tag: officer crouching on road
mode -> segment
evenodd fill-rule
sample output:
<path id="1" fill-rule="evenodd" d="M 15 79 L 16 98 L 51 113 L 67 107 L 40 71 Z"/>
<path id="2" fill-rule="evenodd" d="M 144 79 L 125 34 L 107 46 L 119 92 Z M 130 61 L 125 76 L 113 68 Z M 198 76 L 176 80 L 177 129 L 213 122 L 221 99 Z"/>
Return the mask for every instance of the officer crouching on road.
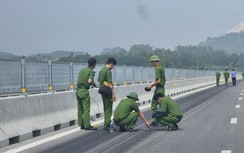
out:
<path id="1" fill-rule="evenodd" d="M 166 96 L 163 96 L 165 95 L 160 93 L 156 95 L 155 94 L 155 99 L 159 105 L 161 111 L 157 111 L 154 113 L 153 113 L 152 117 L 156 118 L 156 121 L 165 127 L 167 127 L 168 130 L 177 130 L 178 128 L 177 122 L 178 124 L 181 120 L 183 116 L 182 112 L 179 105 L 172 99 L 170 97 Z"/>
<path id="2" fill-rule="evenodd" d="M 126 131 L 133 132 L 136 131 L 132 128 L 134 128 L 139 117 L 143 120 L 146 126 L 149 127 L 149 124 L 143 113 L 141 112 L 140 111 L 136 102 L 137 101 L 139 100 L 138 97 L 137 93 L 133 92 L 126 96 L 128 97 L 125 99 L 121 100 L 115 111 L 114 116 L 114 121 L 115 125 L 119 126 L 121 128 L 119 129 L 121 132 Z"/>

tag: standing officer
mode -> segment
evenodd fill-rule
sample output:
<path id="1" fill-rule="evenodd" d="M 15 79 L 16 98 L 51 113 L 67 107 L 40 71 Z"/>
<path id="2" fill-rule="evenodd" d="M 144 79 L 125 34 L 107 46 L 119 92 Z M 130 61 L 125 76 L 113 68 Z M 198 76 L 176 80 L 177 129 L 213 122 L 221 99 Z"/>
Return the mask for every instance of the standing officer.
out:
<path id="1" fill-rule="evenodd" d="M 233 86 L 236 86 L 236 79 L 237 71 L 236 73 L 235 69 L 232 69 L 231 75 L 232 79 Z"/>
<path id="2" fill-rule="evenodd" d="M 126 131 L 132 132 L 134 131 L 133 127 L 134 128 L 139 117 L 143 120 L 146 126 L 149 127 L 149 123 L 148 122 L 144 116 L 145 115 L 141 112 L 140 111 L 136 102 L 137 101 L 139 100 L 138 97 L 137 93 L 133 92 L 131 92 L 128 96 L 127 94 L 127 99 L 125 99 L 121 100 L 115 111 L 114 116 L 114 121 L 115 125 L 119 126 L 121 132 Z"/>
<path id="3" fill-rule="evenodd" d="M 225 85 L 228 86 L 228 82 L 230 75 L 228 71 L 227 72 L 227 68 L 226 67 L 224 74 L 225 81 Z"/>
<path id="4" fill-rule="evenodd" d="M 149 60 L 149 62 L 151 62 L 155 69 L 155 82 L 154 82 L 147 87 L 150 91 L 152 87 L 156 86 L 156 88 L 154 92 L 153 99 L 152 97 L 151 109 L 153 113 L 157 110 L 158 103 L 156 102 L 155 98 L 154 98 L 156 94 L 161 93 L 161 94 L 165 94 L 165 87 L 164 89 L 165 81 L 165 72 L 164 68 L 160 65 L 159 60 L 160 62 L 160 58 L 156 55 L 152 55 Z M 151 124 L 149 125 L 152 126 L 156 126 L 157 124 L 156 120 L 155 119 L 154 117 L 153 120 Z"/>
<path id="5" fill-rule="evenodd" d="M 216 75 L 216 85 L 219 86 L 220 78 L 221 75 L 219 71 L 217 71 L 215 75 Z"/>
<path id="6" fill-rule="evenodd" d="M 77 87 L 76 95 L 78 103 L 78 123 L 81 129 L 90 130 L 98 130 L 90 125 L 90 98 L 89 91 L 90 85 L 96 87 L 96 83 L 95 85 L 94 80 L 95 73 L 93 69 L 95 68 L 96 64 L 96 59 L 94 58 L 90 58 L 88 61 L 88 67 L 81 70 L 78 76 Z"/>
<path id="7" fill-rule="evenodd" d="M 169 131 L 170 130 L 177 130 L 178 128 L 177 122 L 178 124 L 181 120 L 183 116 L 183 114 L 180 108 L 180 107 L 174 100 L 167 96 L 162 95 L 164 94 L 158 93 L 160 94 L 155 95 L 155 98 L 160 107 L 160 112 L 157 111 L 157 112 L 152 115 L 155 117 L 156 117 L 156 121 L 162 125 L 167 127 Z"/>
<path id="8" fill-rule="evenodd" d="M 105 130 L 109 131 L 111 119 L 112 114 L 113 102 L 117 101 L 116 100 L 115 92 L 114 92 L 112 80 L 112 73 L 111 71 L 117 63 L 117 61 L 113 58 L 108 58 L 106 66 L 99 72 L 98 81 L 100 85 L 101 86 L 105 85 L 111 88 L 112 92 L 111 96 L 106 96 L 102 95 L 103 104 L 104 110 L 104 130 Z"/>

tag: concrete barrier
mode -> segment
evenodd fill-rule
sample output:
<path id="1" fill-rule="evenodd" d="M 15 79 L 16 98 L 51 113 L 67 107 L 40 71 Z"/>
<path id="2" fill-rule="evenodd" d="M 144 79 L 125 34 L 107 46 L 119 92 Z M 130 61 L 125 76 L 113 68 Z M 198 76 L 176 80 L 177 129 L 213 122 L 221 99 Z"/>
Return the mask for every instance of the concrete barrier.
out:
<path id="1" fill-rule="evenodd" d="M 75 91 L 69 91 L 65 92 L 49 93 L 30 95 L 26 96 L 6 97 L 0 99 L 0 147 L 9 145 L 35 137 L 54 131 L 70 126 L 75 125 L 77 121 L 77 102 L 75 94 Z M 209 77 L 207 78 L 201 78 L 184 80 L 172 81 L 167 82 L 165 87 L 166 89 L 166 94 L 171 96 L 216 83 L 214 77 Z M 144 89 L 148 84 L 137 84 L 133 85 L 129 85 L 119 86 L 115 88 L 115 92 L 117 97 L 117 102 L 124 98 L 132 91 L 136 91 L 139 95 L 140 102 L 138 103 L 141 105 L 149 104 L 153 94 L 153 91 L 145 92 Z M 94 120 L 103 116 L 103 106 L 101 97 L 98 93 L 98 89 L 90 89 L 91 103 L 91 119 Z M 114 103 L 114 109 L 115 109 L 119 102 Z"/>

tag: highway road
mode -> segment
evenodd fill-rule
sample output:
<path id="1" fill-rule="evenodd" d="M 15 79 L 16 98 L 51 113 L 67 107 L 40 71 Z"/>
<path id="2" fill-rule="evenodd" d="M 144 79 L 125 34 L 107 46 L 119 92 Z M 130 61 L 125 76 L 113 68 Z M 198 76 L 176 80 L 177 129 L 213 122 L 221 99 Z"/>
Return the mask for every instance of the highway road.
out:
<path id="1" fill-rule="evenodd" d="M 86 153 L 118 153 L 122 152 L 135 153 L 146 153 L 150 152 L 161 153 L 244 153 L 244 94 L 244 82 L 240 81 L 235 87 L 222 85 L 218 87 L 213 87 L 178 98 L 175 99 L 181 106 L 184 113 L 184 117 L 179 125 L 180 130 L 174 131 L 167 131 L 159 127 L 150 129 L 146 128 L 142 121 L 139 119 L 136 127 L 137 131 L 132 133 L 128 132 L 119 132 L 117 131 L 112 133 L 103 131 L 101 127 L 98 131 L 88 131 L 80 130 L 76 127 L 69 128 L 50 134 L 43 136 L 18 144 L 5 148 L 0 150 L 2 152 L 6 151 L 11 152 L 19 151 L 25 153 Z M 151 113 L 148 107 L 143 110 L 146 116 L 146 118 L 151 119 Z M 64 131 L 66 134 L 59 137 Z"/>

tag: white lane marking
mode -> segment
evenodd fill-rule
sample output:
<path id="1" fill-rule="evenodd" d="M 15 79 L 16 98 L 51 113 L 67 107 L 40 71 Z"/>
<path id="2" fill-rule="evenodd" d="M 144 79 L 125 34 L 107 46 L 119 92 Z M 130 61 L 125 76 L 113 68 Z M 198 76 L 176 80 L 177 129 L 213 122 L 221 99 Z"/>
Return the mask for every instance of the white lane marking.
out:
<path id="1" fill-rule="evenodd" d="M 21 147 L 8 151 L 4 152 L 5 153 L 14 153 L 26 150 L 27 149 L 31 148 L 35 146 L 40 145 L 47 142 L 60 138 L 67 135 L 71 134 L 75 132 L 80 131 L 80 128 L 75 128 L 75 129 L 61 133 L 47 138 L 37 141 Z"/>
<path id="2" fill-rule="evenodd" d="M 238 97 L 238 100 L 242 100 L 241 96 L 239 99 Z"/>
<path id="3" fill-rule="evenodd" d="M 240 108 L 240 105 L 236 105 L 235 108 Z"/>
<path id="4" fill-rule="evenodd" d="M 244 95 L 243 93 L 240 93 L 240 95 Z"/>
<path id="5" fill-rule="evenodd" d="M 230 124 L 237 124 L 237 118 L 231 118 Z"/>
<path id="6" fill-rule="evenodd" d="M 229 150 L 222 150 L 221 153 L 231 153 L 233 151 Z"/>

